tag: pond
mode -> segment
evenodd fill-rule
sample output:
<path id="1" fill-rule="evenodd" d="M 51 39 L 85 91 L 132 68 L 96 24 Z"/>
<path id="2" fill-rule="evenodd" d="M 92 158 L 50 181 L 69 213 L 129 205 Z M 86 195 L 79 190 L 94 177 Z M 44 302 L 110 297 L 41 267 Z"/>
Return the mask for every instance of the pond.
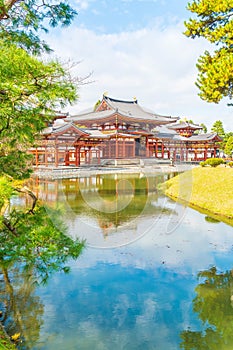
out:
<path id="1" fill-rule="evenodd" d="M 105 350 L 137 350 L 213 349 L 225 350 L 233 348 L 233 334 L 232 330 L 233 318 L 233 227 L 171 200 L 158 191 L 158 185 L 173 174 L 161 174 L 151 176 L 141 173 L 132 175 L 120 174 L 91 176 L 86 178 L 46 181 L 38 180 L 33 183 L 33 188 L 41 199 L 50 206 L 62 208 L 62 217 L 68 228 L 68 234 L 74 238 L 79 237 L 86 240 L 86 246 L 79 260 L 70 262 L 71 272 L 67 274 L 55 272 L 45 285 L 30 285 L 30 280 L 25 278 L 22 299 L 27 305 L 21 320 L 24 325 L 24 342 L 19 349 L 68 350 L 84 349 Z"/>

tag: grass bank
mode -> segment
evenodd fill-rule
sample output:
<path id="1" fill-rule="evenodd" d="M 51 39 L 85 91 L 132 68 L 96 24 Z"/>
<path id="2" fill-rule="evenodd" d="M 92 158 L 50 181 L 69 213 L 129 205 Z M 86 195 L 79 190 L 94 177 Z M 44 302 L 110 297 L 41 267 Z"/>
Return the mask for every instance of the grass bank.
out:
<path id="1" fill-rule="evenodd" d="M 216 168 L 206 167 L 198 167 L 178 175 L 175 177 L 169 180 L 162 185 L 162 189 L 165 193 L 167 195 L 173 199 L 184 202 L 193 207 L 202 209 L 211 214 L 218 215 L 226 219 L 228 223 L 233 224 L 233 168 L 221 167 L 221 166 Z"/>

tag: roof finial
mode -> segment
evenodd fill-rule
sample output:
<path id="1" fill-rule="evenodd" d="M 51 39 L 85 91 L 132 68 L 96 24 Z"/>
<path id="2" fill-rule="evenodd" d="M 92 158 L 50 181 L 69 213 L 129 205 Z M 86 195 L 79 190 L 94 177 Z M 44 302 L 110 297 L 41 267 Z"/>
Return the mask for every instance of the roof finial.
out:
<path id="1" fill-rule="evenodd" d="M 109 94 L 108 93 L 106 90 L 103 94 L 104 98 L 105 97 Z"/>

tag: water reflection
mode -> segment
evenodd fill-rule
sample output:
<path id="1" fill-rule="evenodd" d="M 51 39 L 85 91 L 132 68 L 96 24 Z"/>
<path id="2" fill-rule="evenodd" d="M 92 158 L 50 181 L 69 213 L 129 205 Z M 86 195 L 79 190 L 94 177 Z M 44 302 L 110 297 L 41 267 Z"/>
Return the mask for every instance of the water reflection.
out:
<path id="1" fill-rule="evenodd" d="M 70 262 L 71 272 L 67 274 L 56 273 L 52 275 L 46 286 L 37 286 L 32 294 L 37 296 L 43 312 L 35 323 L 36 333 L 34 344 L 29 342 L 25 345 L 31 350 L 83 350 L 87 349 L 114 350 L 123 350 L 140 349 L 144 350 L 215 349 L 227 350 L 233 348 L 233 341 L 230 332 L 232 321 L 231 297 L 233 293 L 232 274 L 233 228 L 221 222 L 214 224 L 203 214 L 174 202 L 159 193 L 156 186 L 159 181 L 163 181 L 164 176 L 147 178 L 137 175 L 123 178 L 116 188 L 116 177 L 103 176 L 99 178 L 42 182 L 33 185 L 42 199 L 51 207 L 64 206 L 63 217 L 69 225 L 69 235 L 75 237 L 85 228 L 89 228 L 85 235 L 91 242 L 77 261 Z M 119 236 L 123 241 L 132 244 L 117 245 Z M 103 228 L 102 221 L 112 227 Z M 116 245 L 110 249 L 104 249 L 111 246 L 116 241 Z M 147 229 L 146 234 L 139 234 Z M 117 210 L 112 212 L 114 205 Z M 110 241 L 111 245 L 103 243 Z M 118 201 L 117 196 L 123 200 Z"/>
<path id="2" fill-rule="evenodd" d="M 198 277 L 199 283 L 195 289 L 196 295 L 193 301 L 193 311 L 198 314 L 198 318 L 202 321 L 204 327 L 200 330 L 193 330 L 189 329 L 182 332 L 181 337 L 182 341 L 181 348 L 186 350 L 197 349 L 216 349 L 227 350 L 233 348 L 233 335 L 232 331 L 233 317 L 233 270 L 222 272 L 217 270 L 216 266 L 209 269 L 199 272 Z"/>
<path id="3" fill-rule="evenodd" d="M 66 180 L 54 181 L 41 181 L 33 184 L 34 190 L 41 199 L 48 204 L 63 207 L 63 218 L 70 228 L 70 232 L 73 238 L 78 237 L 84 238 L 89 246 L 100 247 L 112 247 L 124 245 L 134 241 L 146 233 L 157 221 L 160 216 L 169 216 L 175 213 L 175 209 L 163 204 L 167 201 L 158 190 L 158 184 L 172 175 L 164 174 L 156 176 L 148 176 L 141 173 L 130 175 L 123 174 L 103 175 Z"/>
<path id="4" fill-rule="evenodd" d="M 1 273 L 0 294 L 0 308 L 2 312 L 1 317 L 1 321 L 3 324 L 9 335 L 18 334 L 17 344 L 20 348 L 27 349 L 31 349 L 38 340 L 40 335 L 40 328 L 43 323 L 43 318 L 44 306 L 39 296 L 35 292 L 36 286 L 33 274 L 33 267 L 30 271 L 24 269 L 17 264 L 12 265 L 6 264 L 1 264 L 0 269 Z"/>

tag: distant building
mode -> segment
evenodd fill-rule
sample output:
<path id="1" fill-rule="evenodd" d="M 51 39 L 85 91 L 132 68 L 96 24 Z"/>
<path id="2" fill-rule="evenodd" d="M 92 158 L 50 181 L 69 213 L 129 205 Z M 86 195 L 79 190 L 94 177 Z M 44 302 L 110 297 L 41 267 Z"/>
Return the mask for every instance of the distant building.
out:
<path id="1" fill-rule="evenodd" d="M 179 118 L 159 115 L 141 107 L 136 99 L 129 101 L 125 101 L 111 98 L 103 94 L 102 101 L 91 110 L 74 116 L 63 115 L 60 113 L 51 126 L 44 129 L 38 142 L 37 146 L 29 151 L 35 155 L 34 165 L 38 166 L 41 165 L 58 167 L 62 165 L 69 166 L 79 166 L 82 164 L 87 164 L 100 163 L 102 159 L 122 159 L 145 158 L 176 159 L 183 161 L 200 161 L 217 155 L 218 149 L 218 143 L 222 140 L 216 133 L 204 134 L 195 134 L 196 131 L 202 129 L 199 125 L 191 124 L 187 122 L 179 122 Z"/>

